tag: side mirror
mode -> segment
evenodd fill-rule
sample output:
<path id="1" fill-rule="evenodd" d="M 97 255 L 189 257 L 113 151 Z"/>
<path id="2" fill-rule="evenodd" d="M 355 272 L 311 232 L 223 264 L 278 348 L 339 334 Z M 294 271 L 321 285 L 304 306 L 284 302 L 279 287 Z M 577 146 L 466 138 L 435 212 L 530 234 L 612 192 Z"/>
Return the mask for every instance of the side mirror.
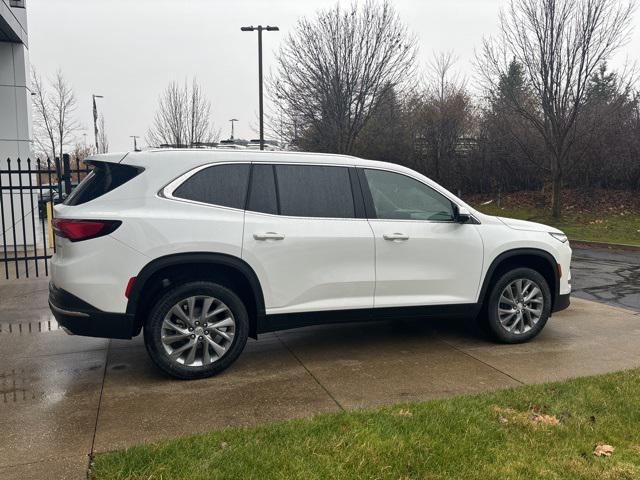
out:
<path id="1" fill-rule="evenodd" d="M 465 207 L 461 207 L 456 205 L 454 207 L 454 213 L 455 217 L 454 220 L 458 223 L 462 223 L 460 224 L 466 223 L 471 220 L 472 216 L 470 211 Z"/>

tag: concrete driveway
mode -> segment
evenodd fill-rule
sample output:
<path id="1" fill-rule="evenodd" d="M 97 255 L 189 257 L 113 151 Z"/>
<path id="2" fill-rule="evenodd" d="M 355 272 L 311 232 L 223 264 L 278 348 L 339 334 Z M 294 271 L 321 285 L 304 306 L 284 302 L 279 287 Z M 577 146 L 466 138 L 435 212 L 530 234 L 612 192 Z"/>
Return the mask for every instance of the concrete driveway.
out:
<path id="1" fill-rule="evenodd" d="M 483 391 L 594 374 L 640 366 L 640 313 L 582 299 L 574 299 L 571 309 L 555 315 L 539 338 L 529 344 L 510 346 L 493 344 L 482 337 L 469 323 L 460 321 L 406 321 L 314 327 L 262 336 L 258 342 L 251 341 L 235 366 L 216 378 L 190 382 L 175 381 L 162 376 L 151 364 L 140 338 L 127 342 L 66 336 L 56 325 L 47 308 L 47 279 L 0 283 L 0 424 L 3 428 L 0 444 L 0 479 L 57 478 L 84 478 L 90 454 L 181 435 L 232 426 L 253 424 L 335 411 Z M 583 281 L 578 267 L 574 282 L 578 287 Z"/>

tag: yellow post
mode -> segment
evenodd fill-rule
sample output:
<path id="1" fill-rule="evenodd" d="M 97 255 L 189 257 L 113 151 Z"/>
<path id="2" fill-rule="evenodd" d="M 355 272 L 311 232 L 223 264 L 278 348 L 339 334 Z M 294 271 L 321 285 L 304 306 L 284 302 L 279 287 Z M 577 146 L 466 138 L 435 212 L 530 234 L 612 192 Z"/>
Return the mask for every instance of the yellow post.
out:
<path id="1" fill-rule="evenodd" d="M 53 234 L 52 224 L 53 212 L 53 202 L 47 202 L 46 207 L 47 212 L 47 216 L 49 248 L 54 248 L 54 244 L 55 242 Z"/>

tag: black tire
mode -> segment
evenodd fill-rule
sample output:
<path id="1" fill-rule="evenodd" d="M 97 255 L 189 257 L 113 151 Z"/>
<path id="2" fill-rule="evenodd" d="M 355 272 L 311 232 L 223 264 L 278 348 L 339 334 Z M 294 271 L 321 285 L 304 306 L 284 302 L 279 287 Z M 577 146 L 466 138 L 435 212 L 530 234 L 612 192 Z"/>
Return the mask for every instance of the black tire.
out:
<path id="1" fill-rule="evenodd" d="M 544 277 L 535 270 L 522 267 L 508 271 L 500 276 L 496 282 L 492 285 L 479 318 L 480 325 L 491 334 L 494 339 L 503 343 L 513 344 L 526 342 L 537 336 L 544 327 L 550 315 L 552 298 L 548 284 Z M 519 279 L 532 281 L 539 287 L 543 303 L 539 320 L 525 331 L 517 332 L 509 331 L 500 321 L 499 313 L 500 297 L 507 286 Z"/>
<path id="2" fill-rule="evenodd" d="M 194 281 L 176 286 L 158 298 L 149 315 L 144 327 L 144 339 L 146 348 L 153 362 L 163 371 L 173 377 L 180 379 L 196 379 L 209 377 L 220 373 L 232 364 L 242 352 L 246 344 L 249 328 L 249 320 L 246 308 L 241 299 L 231 290 L 221 285 L 205 281 Z M 233 338 L 223 354 L 212 363 L 205 365 L 185 365 L 171 359 L 162 341 L 162 329 L 165 318 L 171 309 L 180 302 L 194 296 L 205 296 L 212 297 L 224 303 L 230 312 L 235 323 Z M 202 354 L 202 345 L 198 351 Z"/>

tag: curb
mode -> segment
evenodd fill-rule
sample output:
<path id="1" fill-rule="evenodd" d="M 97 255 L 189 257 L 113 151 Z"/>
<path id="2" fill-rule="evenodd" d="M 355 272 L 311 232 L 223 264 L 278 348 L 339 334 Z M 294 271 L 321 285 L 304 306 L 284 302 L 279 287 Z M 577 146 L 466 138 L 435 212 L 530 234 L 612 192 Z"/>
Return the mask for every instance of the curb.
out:
<path id="1" fill-rule="evenodd" d="M 640 246 L 635 245 L 610 243 L 604 242 L 591 241 L 571 240 L 570 238 L 570 244 L 572 247 L 585 248 L 595 248 L 611 250 L 631 251 L 636 252 L 640 252 Z"/>

